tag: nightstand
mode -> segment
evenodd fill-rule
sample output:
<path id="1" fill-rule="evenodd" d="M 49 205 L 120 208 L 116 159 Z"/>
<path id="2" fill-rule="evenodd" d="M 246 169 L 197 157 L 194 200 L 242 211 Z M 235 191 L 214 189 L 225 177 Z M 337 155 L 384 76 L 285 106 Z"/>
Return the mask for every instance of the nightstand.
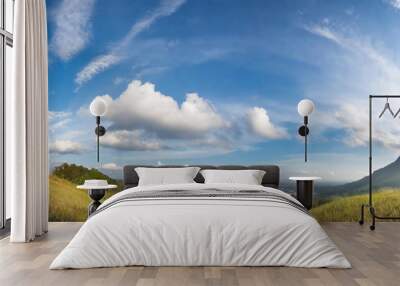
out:
<path id="1" fill-rule="evenodd" d="M 104 180 L 85 180 L 85 184 L 77 186 L 78 189 L 86 189 L 88 192 L 88 194 L 92 200 L 88 207 L 88 217 L 94 212 L 95 212 L 100 205 L 101 205 L 100 200 L 104 197 L 106 190 L 111 189 L 117 188 L 117 185 L 110 185 Z"/>
<path id="2" fill-rule="evenodd" d="M 296 181 L 297 189 L 296 187 L 296 192 L 297 200 L 305 206 L 309 211 L 312 207 L 313 197 L 314 180 L 319 180 L 322 178 L 318 177 L 290 177 L 289 180 Z"/>

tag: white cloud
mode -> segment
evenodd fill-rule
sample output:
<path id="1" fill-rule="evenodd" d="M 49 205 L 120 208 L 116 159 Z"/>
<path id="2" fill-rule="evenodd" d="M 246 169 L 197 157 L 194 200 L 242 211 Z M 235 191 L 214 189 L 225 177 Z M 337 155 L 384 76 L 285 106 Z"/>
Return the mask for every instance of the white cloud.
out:
<path id="1" fill-rule="evenodd" d="M 101 169 L 103 169 L 113 171 L 117 171 L 122 170 L 122 167 L 118 165 L 115 163 L 105 163 L 101 165 Z"/>
<path id="2" fill-rule="evenodd" d="M 185 3 L 185 0 L 162 0 L 160 4 L 157 8 L 134 24 L 126 36 L 119 42 L 114 44 L 114 48 L 109 53 L 99 56 L 94 59 L 79 72 L 76 76 L 75 81 L 79 86 L 88 81 L 97 74 L 107 69 L 111 66 L 116 64 L 122 60 L 124 51 L 133 39 L 134 39 L 143 31 L 147 29 L 160 18 L 168 16 L 174 13 L 179 7 Z"/>
<path id="3" fill-rule="evenodd" d="M 239 144 L 232 138 L 223 134 L 210 134 L 204 138 L 192 140 L 190 142 L 193 147 L 197 149 L 207 149 L 212 148 L 215 150 L 220 150 L 224 152 L 228 152 L 232 151 L 236 148 L 237 148 Z M 235 131 L 230 129 L 228 132 L 231 133 Z"/>
<path id="4" fill-rule="evenodd" d="M 50 132 L 55 132 L 59 129 L 66 127 L 71 121 L 71 118 L 67 118 L 60 120 L 51 124 L 49 128 Z"/>
<path id="5" fill-rule="evenodd" d="M 49 121 L 54 120 L 67 117 L 71 115 L 70 112 L 60 111 L 48 111 L 48 119 L 51 120 Z"/>
<path id="6" fill-rule="evenodd" d="M 275 126 L 271 121 L 269 116 L 267 112 L 264 108 L 258 107 L 254 107 L 247 111 L 247 118 L 250 129 L 257 135 L 265 138 L 272 139 L 277 139 L 288 138 L 288 134 L 286 130 L 282 128 Z"/>
<path id="7" fill-rule="evenodd" d="M 354 147 L 359 146 L 366 146 L 368 142 L 368 112 L 360 112 L 359 108 L 353 105 L 349 104 L 344 104 L 339 110 L 335 112 L 335 118 L 339 121 L 340 125 L 344 129 L 347 137 L 343 138 L 343 142 L 350 146 Z M 354 115 L 358 114 L 358 116 Z"/>
<path id="8" fill-rule="evenodd" d="M 113 84 L 115 85 L 119 85 L 127 81 L 127 79 L 123 77 L 115 77 L 113 80 Z"/>
<path id="9" fill-rule="evenodd" d="M 136 80 L 130 83 L 127 88 L 118 98 L 114 99 L 107 95 L 101 97 L 108 103 L 108 110 L 106 114 L 106 118 L 112 121 L 112 128 L 119 130 L 125 130 L 144 129 L 147 131 L 156 133 L 160 137 L 167 137 L 171 138 L 204 136 L 206 132 L 230 126 L 217 112 L 211 104 L 195 93 L 188 93 L 185 100 L 180 106 L 175 99 L 160 92 L 155 90 L 155 85 L 148 82 L 144 83 Z"/>
<path id="10" fill-rule="evenodd" d="M 109 131 L 102 137 L 100 141 L 102 146 L 108 147 L 120 150 L 133 151 L 150 151 L 159 150 L 164 148 L 159 142 L 152 140 L 146 140 L 142 139 L 142 132 L 138 130 L 131 131 L 125 130 L 118 130 L 116 131 Z"/>
<path id="11" fill-rule="evenodd" d="M 349 8 L 345 10 L 345 14 L 349 16 L 352 16 L 354 13 L 354 9 L 353 8 Z"/>
<path id="12" fill-rule="evenodd" d="M 343 39 L 341 38 L 335 33 L 327 26 L 319 25 L 314 25 L 310 26 L 306 26 L 305 29 L 309 32 L 332 41 L 340 45 L 343 45 Z"/>
<path id="13" fill-rule="evenodd" d="M 368 109 L 363 110 L 358 106 L 350 104 L 344 104 L 335 114 L 335 116 L 342 128 L 344 128 L 346 135 L 343 139 L 343 142 L 352 147 L 367 146 L 369 139 Z M 391 116 L 381 118 L 379 124 L 375 124 L 373 131 L 373 141 L 387 148 L 393 150 L 400 150 L 400 129 L 395 125 L 399 124 L 392 125 L 394 120 Z"/>
<path id="14" fill-rule="evenodd" d="M 68 140 L 58 140 L 54 141 L 49 144 L 49 149 L 50 153 L 63 154 L 79 154 L 83 152 L 84 151 L 84 147 L 80 143 Z"/>
<path id="15" fill-rule="evenodd" d="M 86 118 L 94 116 L 90 113 L 90 111 L 89 106 L 82 106 L 76 111 L 76 115 L 82 118 Z"/>
<path id="16" fill-rule="evenodd" d="M 379 71 L 377 78 L 376 76 L 373 82 L 374 84 L 378 84 L 380 88 L 377 90 L 389 89 L 398 90 L 398 82 L 400 82 L 400 67 L 391 59 L 386 55 L 374 47 L 371 42 L 366 39 L 361 39 L 357 37 L 346 36 L 326 25 L 314 25 L 304 28 L 309 32 L 329 40 L 335 43 L 348 51 L 358 58 L 353 58 L 353 61 L 358 60 L 364 61 L 364 65 L 360 68 L 365 68 L 365 60 L 367 60 L 371 66 L 368 67 L 368 74 Z"/>
<path id="17" fill-rule="evenodd" d="M 121 57 L 117 55 L 113 54 L 105 54 L 107 55 L 102 55 L 95 58 L 78 73 L 75 79 L 75 82 L 79 85 L 83 84 L 83 83 L 88 81 L 95 75 L 105 70 L 111 66 L 117 63 L 121 60 Z"/>
<path id="18" fill-rule="evenodd" d="M 63 0 L 54 14 L 55 28 L 54 34 L 51 40 L 50 49 L 59 57 L 64 61 L 68 60 L 85 48 L 89 41 L 91 33 L 91 25 L 90 21 L 93 11 L 95 0 Z"/>
<path id="19" fill-rule="evenodd" d="M 142 69 L 135 74 L 135 78 L 141 79 L 142 78 L 146 76 L 157 74 L 164 72 L 169 69 L 167 68 L 169 67 L 161 66 L 154 66 L 150 67 L 147 67 Z"/>
<path id="20" fill-rule="evenodd" d="M 325 101 L 325 108 L 329 108 L 326 112 L 336 110 L 334 119 L 316 122 L 317 124 L 324 125 L 324 129 L 342 129 L 346 135 L 343 139 L 344 143 L 351 147 L 367 146 L 368 140 L 368 95 L 372 93 L 389 94 L 397 94 L 400 87 L 400 67 L 395 60 L 396 56 L 391 54 L 376 40 L 351 33 L 350 30 L 340 30 L 324 25 L 314 25 L 306 28 L 307 31 L 330 41 L 342 48 L 341 53 L 336 51 L 335 56 L 339 57 L 334 59 L 330 56 L 330 66 L 327 67 L 331 76 L 330 82 L 318 83 L 311 88 L 315 90 L 322 90 L 326 91 L 325 97 L 321 100 Z M 398 127 L 398 119 L 387 117 L 377 120 L 378 115 L 385 102 L 376 100 L 374 105 L 377 109 L 373 110 L 374 130 L 373 139 L 381 146 L 393 150 L 400 150 L 400 131 Z M 392 106 L 397 112 L 398 104 L 394 106 L 398 101 L 392 101 Z"/>
<path id="21" fill-rule="evenodd" d="M 48 113 L 49 126 L 49 130 L 52 134 L 53 133 L 60 129 L 65 128 L 71 121 L 71 114 L 70 112 L 50 111 Z"/>
<path id="22" fill-rule="evenodd" d="M 187 94 L 183 102 L 178 102 L 172 97 L 157 91 L 155 85 L 149 82 L 145 83 L 135 80 L 130 83 L 126 89 L 118 96 L 114 98 L 108 95 L 100 96 L 107 102 L 108 110 L 101 122 L 107 129 L 105 136 L 101 137 L 100 143 L 105 149 L 106 154 L 111 155 L 114 150 L 121 151 L 153 151 L 151 152 L 136 152 L 134 156 L 141 156 L 145 158 L 161 159 L 168 158 L 187 158 L 191 155 L 201 157 L 227 153 L 237 150 L 249 150 L 253 144 L 261 141 L 260 137 L 248 132 L 249 127 L 242 111 L 249 109 L 247 105 L 241 105 L 234 110 L 224 103 L 220 105 L 222 110 L 218 111 L 210 102 L 194 93 Z M 94 126 L 94 118 L 89 114 L 87 106 L 83 106 L 74 114 L 79 115 L 75 118 L 71 116 L 73 121 L 68 125 L 74 132 L 67 138 L 65 130 L 54 139 L 69 140 L 80 142 L 85 146 L 95 146 L 92 130 Z M 286 131 L 273 125 L 268 127 L 275 133 L 266 135 L 271 137 L 286 136 Z M 85 132 L 88 136 L 83 136 L 75 131 Z"/>
<path id="23" fill-rule="evenodd" d="M 400 9 L 400 0 L 387 0 L 391 6 L 392 6 L 397 9 Z"/>
<path id="24" fill-rule="evenodd" d="M 147 38 L 135 39 L 134 48 L 129 50 L 129 54 L 125 54 L 124 63 L 129 57 L 129 62 L 134 62 L 131 71 L 131 78 L 140 79 L 145 79 L 172 70 L 178 66 L 195 65 L 201 64 L 205 62 L 216 60 L 222 60 L 237 51 L 243 49 L 240 45 L 240 41 L 236 39 L 219 39 L 209 37 L 198 39 L 170 40 L 162 38 Z"/>

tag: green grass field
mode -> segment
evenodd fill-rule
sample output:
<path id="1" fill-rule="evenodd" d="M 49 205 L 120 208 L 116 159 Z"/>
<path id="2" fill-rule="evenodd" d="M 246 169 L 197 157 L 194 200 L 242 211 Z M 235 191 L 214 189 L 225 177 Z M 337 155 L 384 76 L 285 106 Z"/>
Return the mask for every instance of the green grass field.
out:
<path id="1" fill-rule="evenodd" d="M 91 200 L 85 190 L 80 190 L 76 188 L 76 185 L 64 179 L 58 177 L 52 174 L 49 178 L 49 221 L 85 221 L 87 218 L 87 206 L 90 204 Z M 106 198 L 112 195 L 112 192 L 107 192 L 105 198 Z"/>
<path id="2" fill-rule="evenodd" d="M 66 180 L 53 175 L 49 177 L 50 195 L 49 206 L 50 204 L 49 217 L 49 221 L 85 221 L 87 218 L 87 207 L 91 201 L 85 190 L 76 189 L 76 185 Z M 365 194 L 332 199 L 333 200 L 313 208 L 311 212 L 313 216 L 321 222 L 328 221 L 358 221 L 360 213 L 360 205 L 368 201 L 368 196 Z M 379 214 L 385 216 L 400 216 L 400 189 L 384 189 L 374 194 L 374 204 Z M 107 192 L 105 198 L 111 196 L 113 192 Z"/>
<path id="3" fill-rule="evenodd" d="M 312 209 L 311 213 L 318 221 L 322 222 L 329 221 L 329 222 L 336 221 L 358 221 L 360 217 L 360 208 L 362 204 L 368 202 L 368 194 L 363 195 L 357 195 L 340 198 L 336 198 Z M 400 216 L 400 189 L 396 189 L 386 188 L 374 193 L 373 198 L 373 203 L 378 214 L 382 216 Z M 367 214 L 367 218 L 369 219 L 369 214 Z"/>

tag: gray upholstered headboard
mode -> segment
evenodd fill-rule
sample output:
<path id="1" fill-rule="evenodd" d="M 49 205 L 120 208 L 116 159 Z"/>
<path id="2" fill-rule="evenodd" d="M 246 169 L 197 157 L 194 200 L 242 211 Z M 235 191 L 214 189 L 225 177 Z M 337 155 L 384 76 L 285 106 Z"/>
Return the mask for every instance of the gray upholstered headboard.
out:
<path id="1" fill-rule="evenodd" d="M 275 165 L 253 165 L 249 166 L 235 165 L 223 165 L 219 166 L 205 165 L 193 165 L 201 168 L 202 169 L 210 169 L 233 170 L 240 170 L 251 169 L 262 170 L 266 171 L 262 181 L 262 185 L 267 187 L 278 188 L 279 186 L 279 167 Z M 125 165 L 123 171 L 123 175 L 124 189 L 134 187 L 138 185 L 139 178 L 135 170 L 136 167 L 151 167 L 168 168 L 185 167 L 181 165 L 166 165 L 160 166 L 138 165 Z M 204 183 L 204 179 L 200 173 L 194 178 L 197 183 Z"/>

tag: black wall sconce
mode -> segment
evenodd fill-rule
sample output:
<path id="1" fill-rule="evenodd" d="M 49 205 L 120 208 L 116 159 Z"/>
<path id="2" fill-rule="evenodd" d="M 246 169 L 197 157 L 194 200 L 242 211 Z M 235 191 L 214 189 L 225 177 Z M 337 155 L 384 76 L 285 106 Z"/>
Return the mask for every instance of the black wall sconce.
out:
<path id="1" fill-rule="evenodd" d="M 106 129 L 102 126 L 100 124 L 100 117 L 105 115 L 103 114 L 105 114 L 107 110 L 107 106 L 105 101 L 99 97 L 97 97 L 91 102 L 90 107 L 90 111 L 92 115 L 96 117 L 96 124 L 97 126 L 95 130 L 95 134 L 97 135 L 97 162 L 99 162 L 99 137 L 103 136 L 106 132 Z"/>
<path id="2" fill-rule="evenodd" d="M 305 162 L 307 162 L 307 136 L 309 135 L 308 120 L 309 115 L 314 111 L 315 106 L 313 102 L 311 100 L 307 99 L 302 99 L 298 104 L 298 112 L 304 119 L 304 125 L 301 126 L 298 130 L 299 135 L 305 138 Z"/>

